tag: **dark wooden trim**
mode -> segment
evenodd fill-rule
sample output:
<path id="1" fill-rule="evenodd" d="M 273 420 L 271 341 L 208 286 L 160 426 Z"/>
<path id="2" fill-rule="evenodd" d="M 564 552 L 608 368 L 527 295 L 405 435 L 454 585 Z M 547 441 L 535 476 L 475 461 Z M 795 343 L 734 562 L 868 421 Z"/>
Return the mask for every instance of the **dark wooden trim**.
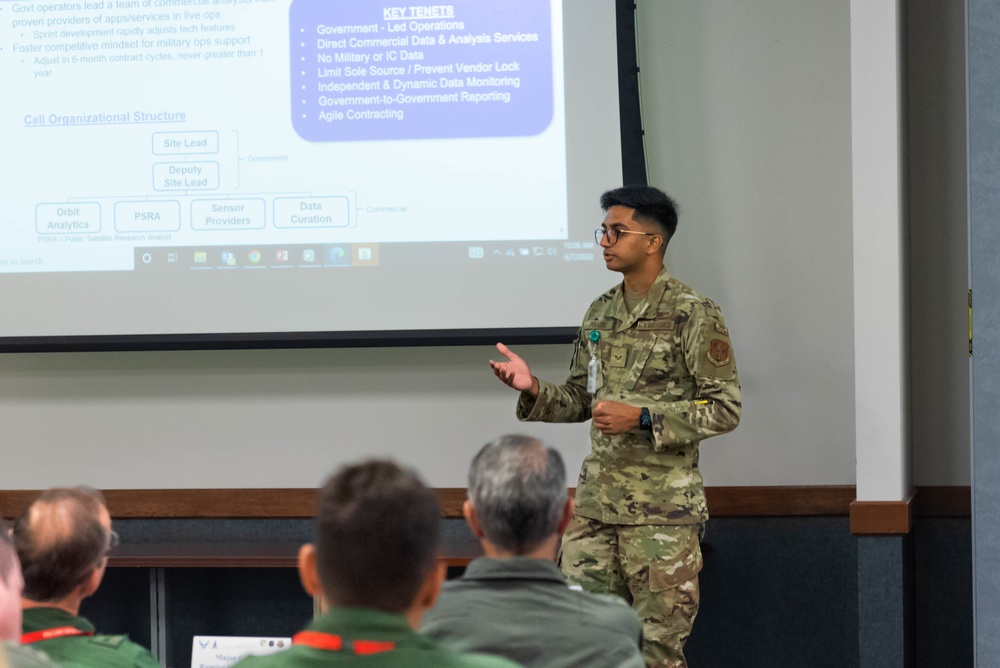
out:
<path id="1" fill-rule="evenodd" d="M 112 567 L 174 568 L 217 567 L 232 568 L 263 567 L 291 568 L 297 566 L 297 556 L 300 545 L 291 543 L 270 543 L 263 542 L 254 544 L 242 543 L 149 543 L 133 544 L 125 543 L 110 553 L 108 564 Z"/>
<path id="2" fill-rule="evenodd" d="M 310 488 L 256 488 L 252 489 L 159 489 L 137 490 L 102 490 L 113 518 L 312 518 L 315 514 L 318 490 Z M 0 514 L 4 517 L 16 517 L 23 506 L 39 495 L 40 490 L 0 490 Z M 437 492 L 443 516 L 461 518 L 465 492 L 465 488 L 438 488 Z"/>
<path id="3" fill-rule="evenodd" d="M 437 488 L 436 490 L 439 504 L 442 510 L 442 516 L 445 518 L 463 518 L 463 504 L 467 497 L 466 488 Z"/>
<path id="4" fill-rule="evenodd" d="M 923 487 L 903 501 L 877 502 L 855 500 L 854 486 L 775 486 L 771 487 L 709 487 L 706 491 L 712 517 L 849 516 L 851 532 L 858 535 L 900 535 L 912 531 L 914 516 L 970 518 L 971 496 L 969 487 Z M 113 516 L 119 518 L 306 518 L 314 515 L 317 489 L 273 489 L 150 490 L 109 490 L 104 493 Z M 110 556 L 109 563 L 113 567 L 221 567 L 263 567 L 294 568 L 299 544 L 265 543 L 247 544 L 221 543 L 156 543 L 124 544 Z M 437 488 L 437 494 L 444 518 L 460 518 L 467 491 L 463 488 Z M 442 559 L 450 566 L 463 566 L 481 553 L 477 542 L 444 545 Z M 35 490 L 0 491 L 0 513 L 6 517 L 16 516 L 24 505 L 39 493 Z"/>
<path id="5" fill-rule="evenodd" d="M 306 518 L 314 516 L 317 500 L 317 490 L 306 488 L 263 488 L 259 489 L 218 489 L 104 490 L 104 494 L 113 518 Z M 855 493 L 853 486 L 780 486 L 776 487 L 711 487 L 706 490 L 712 517 L 847 515 Z M 462 506 L 466 498 L 466 488 L 437 488 L 437 494 L 444 518 L 463 518 Z M 39 494 L 37 490 L 0 491 L 0 511 L 4 517 L 15 517 L 24 505 Z"/>
<path id="6" fill-rule="evenodd" d="M 852 534 L 861 535 L 902 535 L 907 534 L 912 530 L 915 505 L 914 500 L 916 492 L 911 492 L 903 501 L 860 501 L 856 500 L 850 504 L 850 526 Z"/>
<path id="7" fill-rule="evenodd" d="M 771 486 L 767 487 L 710 487 L 706 489 L 710 517 L 815 516 L 843 516 L 848 514 L 850 505 L 856 495 L 855 486 Z"/>
<path id="8" fill-rule="evenodd" d="M 971 494 L 968 486 L 918 488 L 915 502 L 858 502 L 854 486 L 749 486 L 745 487 L 708 487 L 706 491 L 711 517 L 850 516 L 854 533 L 865 533 L 869 531 L 855 531 L 854 526 L 874 528 L 889 526 L 891 534 L 911 525 L 909 512 L 921 517 L 948 517 L 967 518 L 971 516 Z M 118 518 L 308 518 L 314 516 L 318 490 L 307 488 L 265 488 L 267 489 L 104 490 L 112 516 Z M 37 490 L 0 490 L 0 516 L 15 517 L 24 505 L 38 494 Z M 466 488 L 437 488 L 436 492 L 445 518 L 462 518 L 462 505 L 466 497 Z M 901 511 L 898 504 L 905 504 L 907 512 Z"/>
<path id="9" fill-rule="evenodd" d="M 22 507 L 39 493 L 37 490 L 9 490 L 0 491 L 0 516 L 7 518 L 12 518 L 17 517 Z"/>
<path id="10" fill-rule="evenodd" d="M 317 502 L 317 490 L 305 488 L 272 488 L 268 489 L 194 489 L 102 490 L 113 518 L 306 518 L 314 516 Z M 0 491 L 0 507 L 6 517 L 16 516 L 24 505 L 38 495 L 40 491 Z"/>

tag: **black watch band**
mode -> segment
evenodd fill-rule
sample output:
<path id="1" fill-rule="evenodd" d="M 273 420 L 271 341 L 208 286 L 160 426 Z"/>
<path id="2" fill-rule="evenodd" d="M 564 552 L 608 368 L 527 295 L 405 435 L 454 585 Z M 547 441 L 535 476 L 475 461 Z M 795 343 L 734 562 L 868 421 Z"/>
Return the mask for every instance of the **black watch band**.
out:
<path id="1" fill-rule="evenodd" d="M 641 412 L 639 420 L 639 427 L 640 431 L 652 431 L 651 415 L 649 409 L 645 407 L 641 408 Z"/>

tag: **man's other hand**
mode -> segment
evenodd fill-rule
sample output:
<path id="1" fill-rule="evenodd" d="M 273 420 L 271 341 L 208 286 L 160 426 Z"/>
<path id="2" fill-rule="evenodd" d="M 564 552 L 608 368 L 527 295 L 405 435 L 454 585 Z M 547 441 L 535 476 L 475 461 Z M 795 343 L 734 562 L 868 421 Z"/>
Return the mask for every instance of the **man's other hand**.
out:
<path id="1" fill-rule="evenodd" d="M 622 403 L 606 401 L 599 401 L 592 411 L 592 418 L 593 424 L 600 432 L 606 436 L 618 435 L 638 430 L 641 408 L 627 405 Z"/>

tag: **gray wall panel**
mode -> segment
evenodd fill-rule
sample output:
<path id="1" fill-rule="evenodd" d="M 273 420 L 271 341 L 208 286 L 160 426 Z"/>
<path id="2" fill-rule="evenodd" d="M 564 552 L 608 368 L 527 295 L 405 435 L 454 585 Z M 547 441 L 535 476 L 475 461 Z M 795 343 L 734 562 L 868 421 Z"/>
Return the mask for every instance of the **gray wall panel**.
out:
<path id="1" fill-rule="evenodd" d="M 1000 580 L 1000 463 L 1000 340 L 1000 227 L 996 224 L 1000 215 L 1000 57 L 1000 3 L 996 0 L 968 0 L 969 37 L 968 58 L 969 86 L 970 216 L 971 272 L 974 301 L 974 356 L 972 362 L 973 422 L 973 498 L 975 629 L 976 665 L 981 668 L 1000 664 Z"/>
<path id="2" fill-rule="evenodd" d="M 968 171 L 966 145 L 965 18 L 964 3 L 951 0 L 909 0 L 907 14 L 908 92 L 908 159 L 909 279 L 913 476 L 914 485 L 968 485 L 970 473 L 969 374 L 967 344 L 968 235 Z"/>

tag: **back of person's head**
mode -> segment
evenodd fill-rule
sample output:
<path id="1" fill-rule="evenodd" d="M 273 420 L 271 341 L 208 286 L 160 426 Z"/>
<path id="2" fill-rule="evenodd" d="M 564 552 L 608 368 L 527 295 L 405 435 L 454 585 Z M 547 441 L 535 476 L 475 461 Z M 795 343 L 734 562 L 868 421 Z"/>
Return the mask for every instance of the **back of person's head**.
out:
<path id="1" fill-rule="evenodd" d="M 96 490 L 84 487 L 49 489 L 23 509 L 15 524 L 13 536 L 24 579 L 24 597 L 37 602 L 54 602 L 64 598 L 101 566 L 111 543 L 111 532 L 106 523 L 107 512 L 102 495 Z"/>
<path id="2" fill-rule="evenodd" d="M 329 479 L 322 489 L 317 517 L 316 568 L 323 591 L 334 607 L 361 607 L 399 613 L 410 607 L 429 573 L 435 568 L 440 536 L 440 510 L 435 496 L 414 473 L 388 461 L 374 460 L 342 468 Z"/>
<path id="3" fill-rule="evenodd" d="M 20 637 L 21 629 L 21 597 L 23 584 L 17 555 L 13 545 L 10 529 L 4 521 L 0 519 L 0 640 L 15 640 Z"/>
<path id="4" fill-rule="evenodd" d="M 476 513 L 477 523 L 488 541 L 499 548 L 516 555 L 529 553 L 545 540 L 557 532 L 567 500 L 565 468 L 560 453 L 529 436 L 506 435 L 484 446 L 472 461 L 469 474 L 469 500 Z"/>
<path id="5" fill-rule="evenodd" d="M 678 223 L 678 212 L 676 202 L 664 192 L 654 187 L 648 186 L 626 186 L 605 192 L 601 195 L 600 202 L 602 209 L 606 212 L 613 206 L 621 206 L 634 209 L 633 219 L 640 223 L 654 225 L 664 237 L 663 244 L 664 249 L 675 233 Z"/>

